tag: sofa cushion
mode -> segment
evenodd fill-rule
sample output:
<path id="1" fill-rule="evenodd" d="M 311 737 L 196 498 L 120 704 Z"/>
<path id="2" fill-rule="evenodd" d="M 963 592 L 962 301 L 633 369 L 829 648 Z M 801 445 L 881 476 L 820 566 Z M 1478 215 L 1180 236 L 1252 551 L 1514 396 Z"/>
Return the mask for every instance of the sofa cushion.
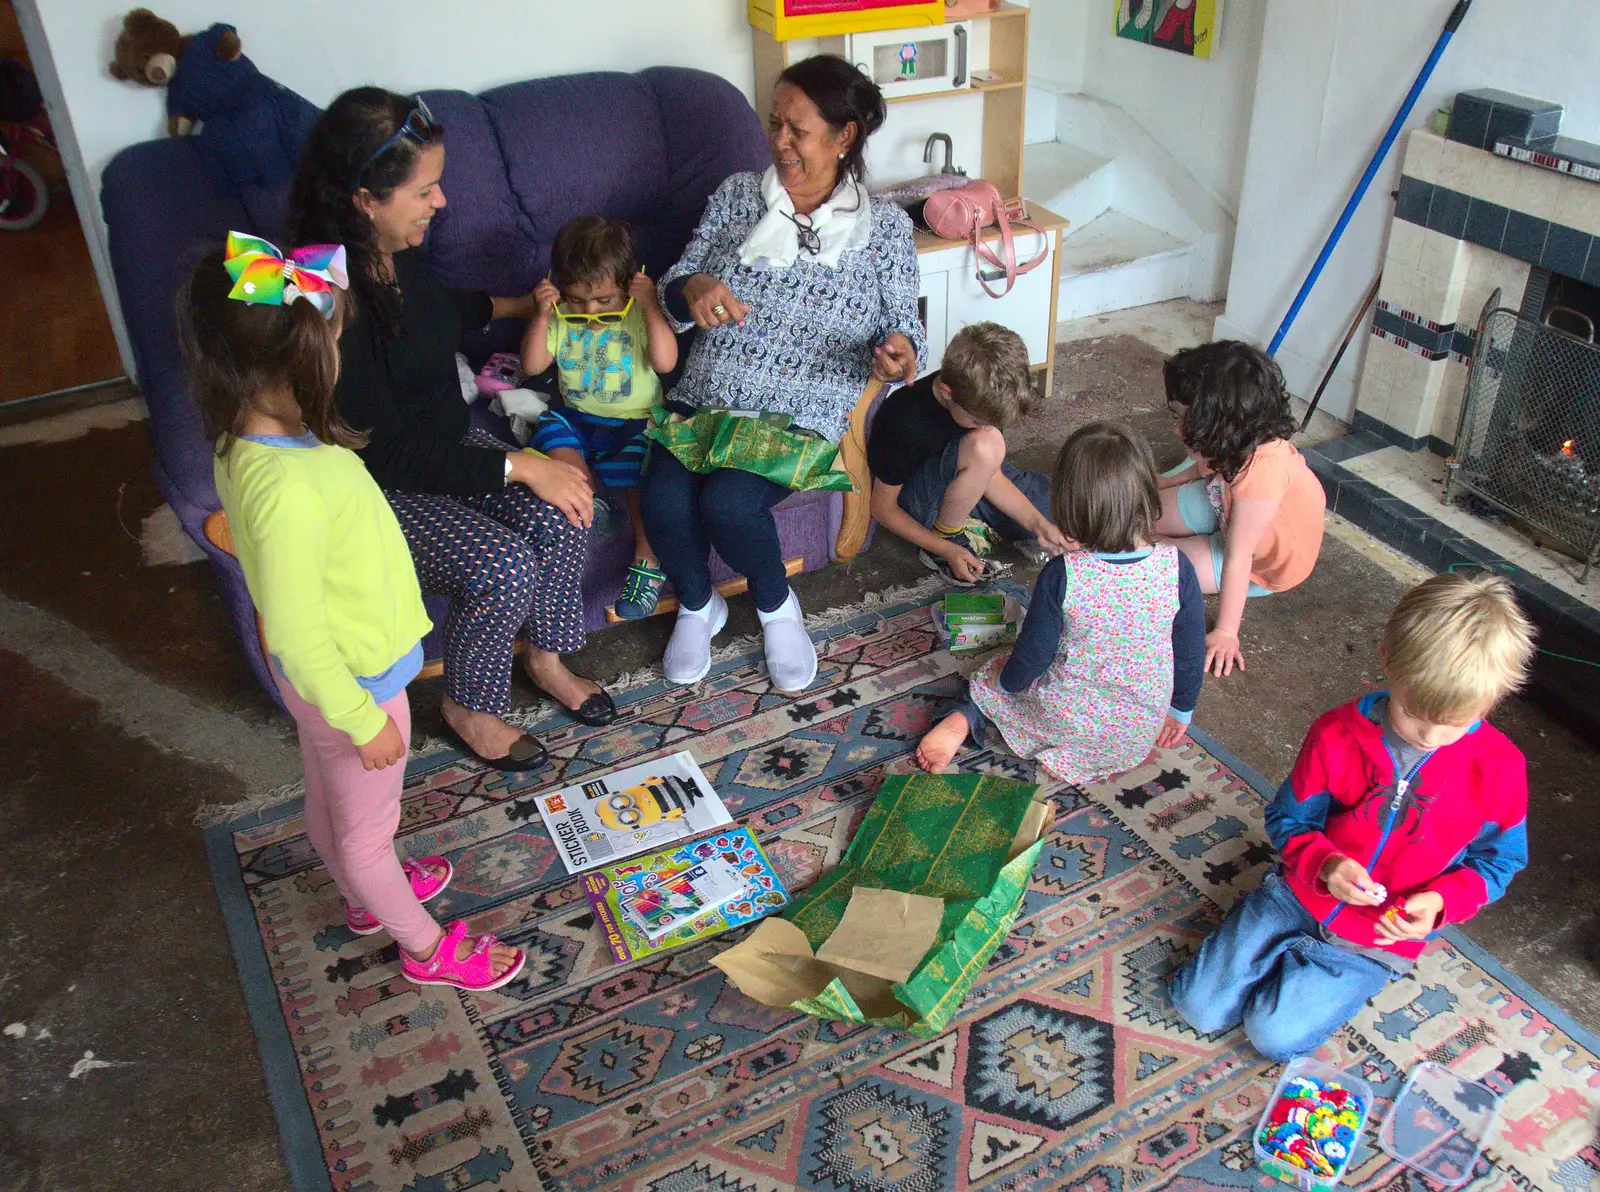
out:
<path id="1" fill-rule="evenodd" d="M 423 92 L 424 100 L 445 129 L 445 165 L 441 183 L 447 205 L 435 216 L 428 242 L 431 268 L 446 285 L 504 295 L 527 293 L 538 283 L 530 261 L 536 250 L 532 229 L 510 190 L 497 132 L 480 100 L 467 92 L 450 90 Z"/>
<path id="2" fill-rule="evenodd" d="M 765 117 L 752 110 L 743 93 L 721 77 L 697 70 L 661 67 L 643 70 L 638 76 L 650 86 L 664 125 L 670 120 L 670 135 L 663 134 L 667 172 L 662 201 L 650 217 L 653 230 L 672 251 L 664 266 L 673 264 L 696 227 L 710 194 L 731 174 L 743 171 L 763 171 L 771 164 L 763 130 Z"/>
<path id="3" fill-rule="evenodd" d="M 667 186 L 667 156 L 654 90 L 637 74 L 597 72 L 532 80 L 496 88 L 483 94 L 483 105 L 498 134 L 509 184 L 539 243 L 546 252 L 560 226 L 575 214 L 594 212 L 644 225 L 653 222 Z"/>

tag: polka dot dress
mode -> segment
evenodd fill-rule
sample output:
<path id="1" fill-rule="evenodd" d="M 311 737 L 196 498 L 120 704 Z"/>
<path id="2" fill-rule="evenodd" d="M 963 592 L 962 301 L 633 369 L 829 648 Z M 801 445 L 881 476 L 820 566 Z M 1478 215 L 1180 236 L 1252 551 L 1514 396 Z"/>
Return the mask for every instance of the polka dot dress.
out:
<path id="1" fill-rule="evenodd" d="M 444 677 L 447 696 L 465 708 L 497 716 L 509 713 L 514 641 L 520 634 L 540 650 L 561 654 L 577 651 L 585 641 L 580 580 L 585 557 L 586 531 L 520 483 L 510 483 L 501 491 L 465 497 L 385 490 L 385 494 L 406 537 L 423 592 L 450 597 L 452 609 L 444 625 Z M 467 439 L 478 446 L 503 446 L 476 430 Z"/>

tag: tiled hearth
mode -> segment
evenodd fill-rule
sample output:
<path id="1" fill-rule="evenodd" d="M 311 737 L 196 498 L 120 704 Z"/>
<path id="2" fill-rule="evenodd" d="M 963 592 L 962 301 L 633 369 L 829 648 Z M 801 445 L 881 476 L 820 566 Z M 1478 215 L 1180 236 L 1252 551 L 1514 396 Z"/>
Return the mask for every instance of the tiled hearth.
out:
<path id="1" fill-rule="evenodd" d="M 1429 448 L 1444 455 L 1455 440 L 1474 332 L 1486 301 L 1499 288 L 1501 306 L 1522 309 L 1531 277 L 1538 282 L 1554 273 L 1600 286 L 1600 184 L 1525 163 L 1421 130 L 1409 136 L 1378 298 L 1378 308 L 1357 394 L 1356 430 L 1371 430 L 1390 442 L 1409 449 Z"/>

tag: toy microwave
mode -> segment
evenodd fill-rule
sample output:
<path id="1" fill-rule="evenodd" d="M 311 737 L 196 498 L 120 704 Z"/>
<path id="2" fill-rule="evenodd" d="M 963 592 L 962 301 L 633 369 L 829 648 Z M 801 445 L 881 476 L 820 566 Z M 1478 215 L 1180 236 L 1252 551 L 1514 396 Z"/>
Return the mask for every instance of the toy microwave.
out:
<path id="1" fill-rule="evenodd" d="M 886 99 L 963 89 L 970 86 L 968 63 L 970 22 L 960 21 L 924 29 L 908 28 L 851 34 L 847 38 L 847 57 L 867 74 L 880 87 Z"/>
<path id="2" fill-rule="evenodd" d="M 753 27 L 763 30 L 779 41 L 805 37 L 825 37 L 892 28 L 902 29 L 942 23 L 945 18 L 944 0 L 747 0 L 747 19 Z"/>

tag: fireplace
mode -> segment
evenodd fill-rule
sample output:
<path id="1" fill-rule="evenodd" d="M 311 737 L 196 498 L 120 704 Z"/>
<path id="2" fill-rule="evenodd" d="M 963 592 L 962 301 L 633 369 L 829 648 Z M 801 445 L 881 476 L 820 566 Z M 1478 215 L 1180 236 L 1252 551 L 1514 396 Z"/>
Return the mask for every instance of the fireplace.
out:
<path id="1" fill-rule="evenodd" d="M 1355 427 L 1412 452 L 1428 449 L 1450 461 L 1447 495 L 1465 490 L 1511 514 L 1537 539 L 1592 563 L 1600 542 L 1600 348 L 1594 343 L 1600 319 L 1600 185 L 1580 175 L 1536 165 L 1472 144 L 1416 130 L 1409 135 L 1372 331 L 1357 393 Z"/>
<path id="2" fill-rule="evenodd" d="M 1569 302 L 1591 302 L 1600 295 L 1581 284 L 1549 286 L 1537 317 L 1495 305 L 1493 296 L 1477 325 L 1466 393 L 1442 496 L 1447 504 L 1460 488 L 1507 512 L 1536 538 L 1582 558 L 1584 582 L 1600 550 L 1600 347 L 1596 347 L 1594 318 Z"/>
<path id="3" fill-rule="evenodd" d="M 1583 322 L 1557 308 L 1568 308 L 1600 322 L 1595 286 L 1600 286 L 1600 184 L 1419 130 L 1410 133 L 1378 297 L 1378 307 L 1358 388 L 1355 424 L 1409 450 L 1429 449 L 1445 457 L 1454 451 L 1480 315 L 1493 292 L 1500 291 L 1500 305 L 1538 326 L 1548 317 L 1555 328 L 1586 337 Z"/>

